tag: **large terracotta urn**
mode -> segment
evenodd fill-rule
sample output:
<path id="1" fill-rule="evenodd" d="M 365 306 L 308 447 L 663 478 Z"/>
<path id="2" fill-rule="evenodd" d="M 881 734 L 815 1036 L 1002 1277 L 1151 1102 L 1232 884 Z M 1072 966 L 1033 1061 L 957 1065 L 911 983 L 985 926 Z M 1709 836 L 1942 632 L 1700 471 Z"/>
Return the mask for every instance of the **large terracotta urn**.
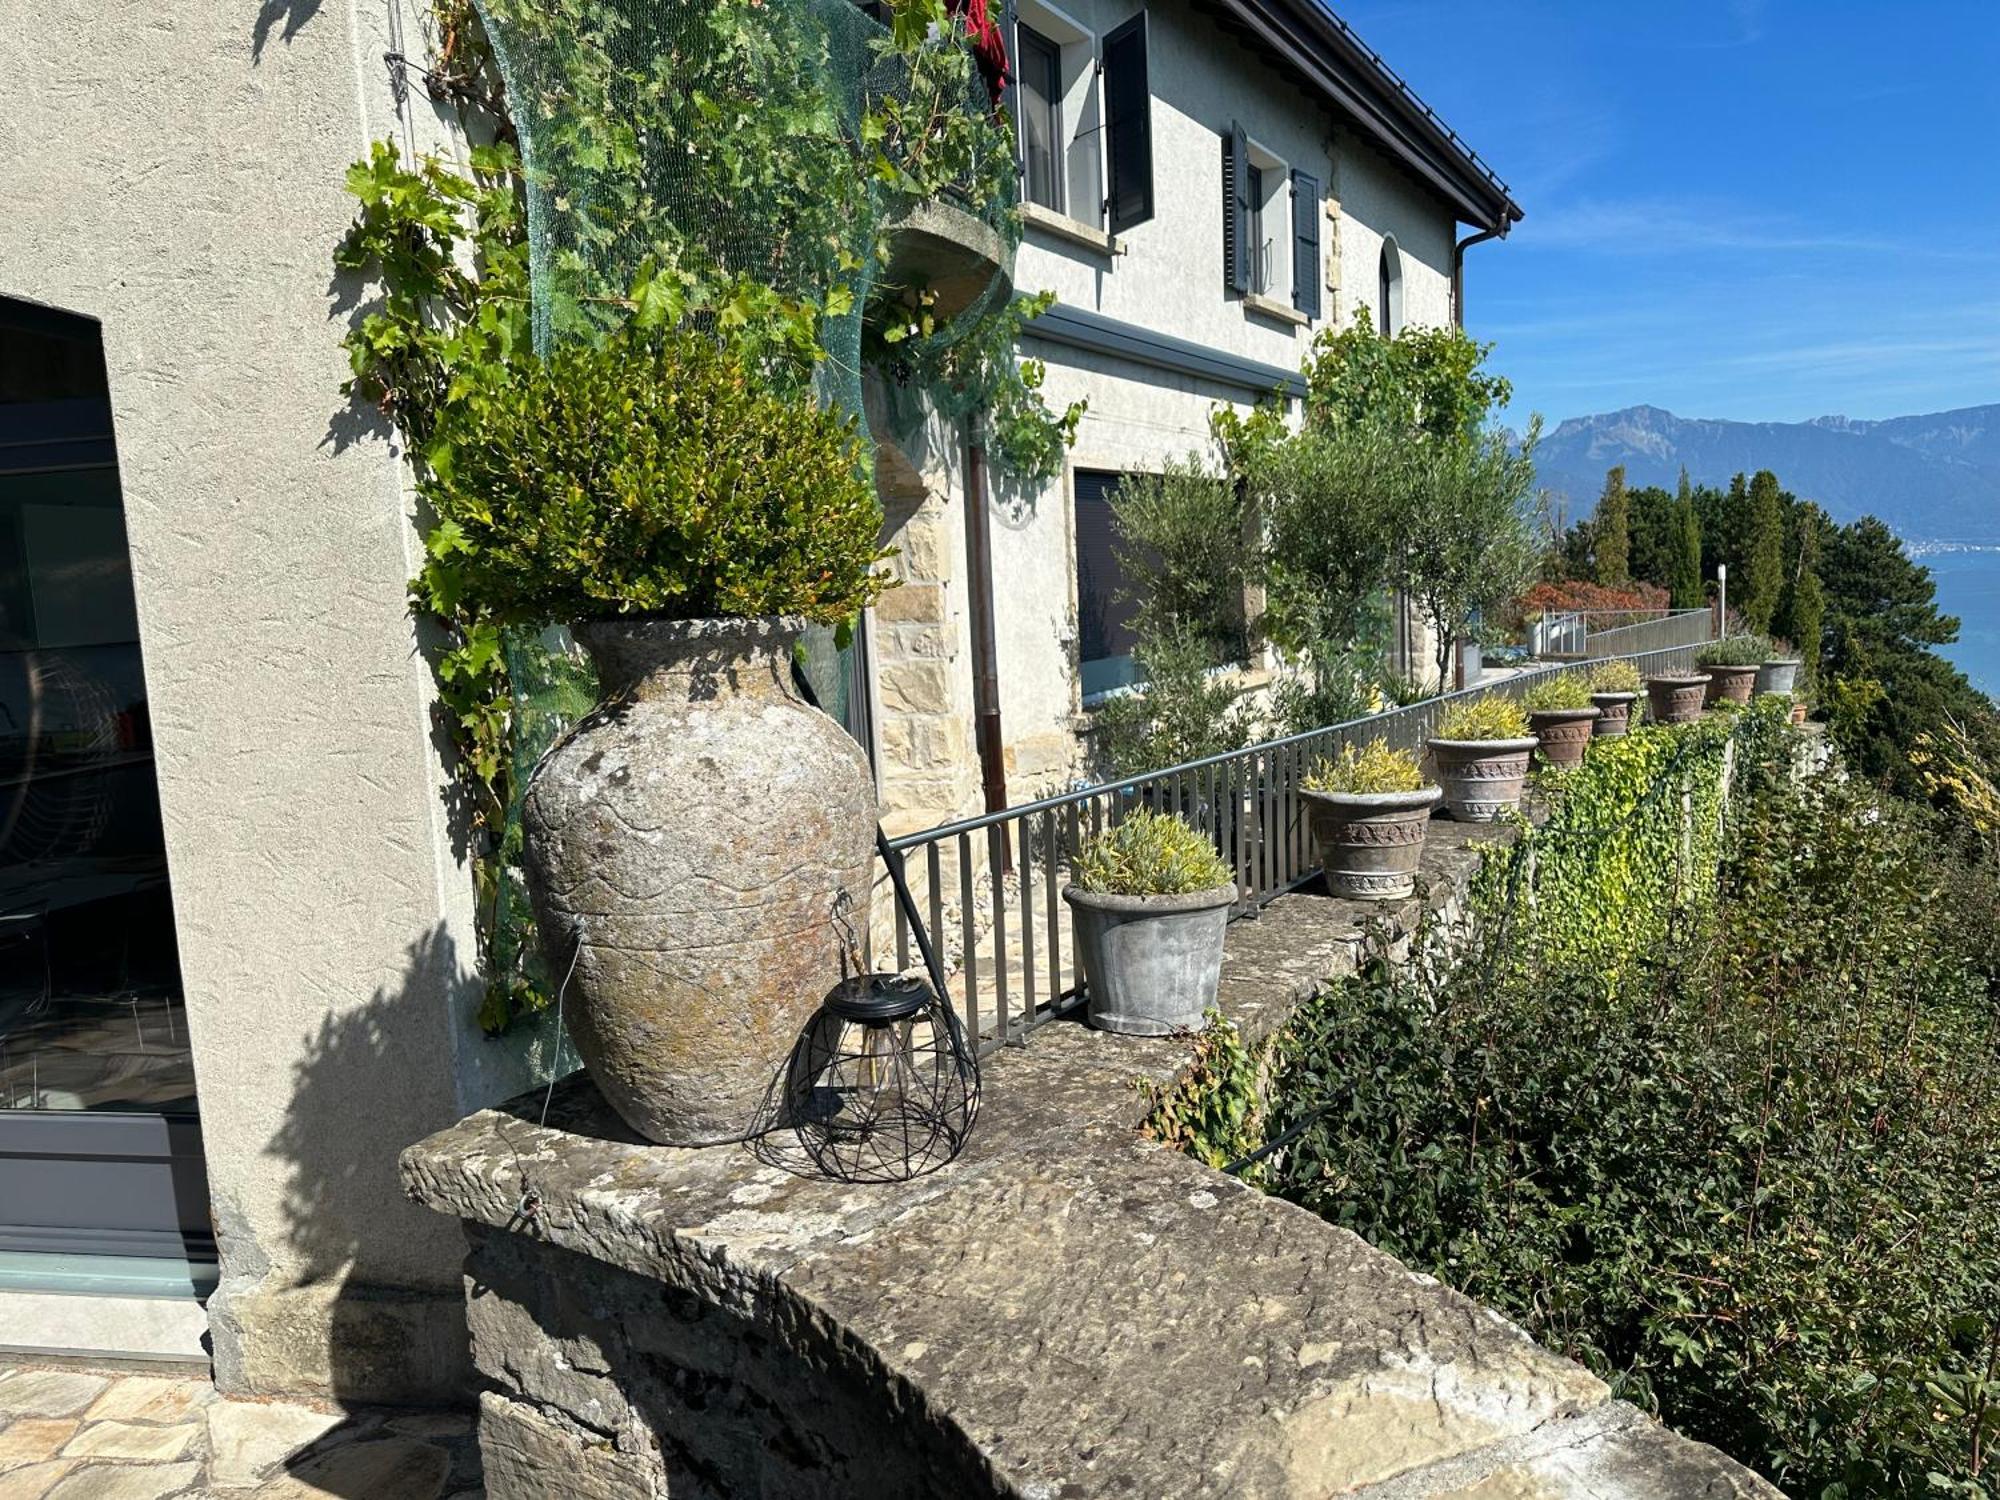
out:
<path id="1" fill-rule="evenodd" d="M 753 1128 L 771 1082 L 819 1000 L 841 977 L 842 936 L 833 908 L 845 891 L 854 932 L 866 931 L 876 806 L 866 757 L 841 726 L 797 696 L 790 665 L 804 622 L 786 618 L 669 621 L 638 617 L 580 623 L 573 634 L 597 667 L 603 700 L 539 765 L 524 798 L 524 864 L 547 964 L 557 979 L 572 969 L 563 1009 L 568 1030 L 593 1081 L 628 1124 L 653 1142 L 692 1145 L 737 1139 Z"/>

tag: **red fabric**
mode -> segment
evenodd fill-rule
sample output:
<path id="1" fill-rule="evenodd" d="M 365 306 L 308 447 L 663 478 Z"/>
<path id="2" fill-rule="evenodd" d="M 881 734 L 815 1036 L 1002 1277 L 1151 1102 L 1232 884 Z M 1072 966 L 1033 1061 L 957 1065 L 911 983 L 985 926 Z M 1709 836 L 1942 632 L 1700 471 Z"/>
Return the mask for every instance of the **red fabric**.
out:
<path id="1" fill-rule="evenodd" d="M 1010 75 L 1009 59 L 1006 38 L 988 8 L 987 0 L 947 0 L 948 11 L 953 15 L 962 17 L 971 40 L 975 59 L 995 105 L 1000 103 Z"/>

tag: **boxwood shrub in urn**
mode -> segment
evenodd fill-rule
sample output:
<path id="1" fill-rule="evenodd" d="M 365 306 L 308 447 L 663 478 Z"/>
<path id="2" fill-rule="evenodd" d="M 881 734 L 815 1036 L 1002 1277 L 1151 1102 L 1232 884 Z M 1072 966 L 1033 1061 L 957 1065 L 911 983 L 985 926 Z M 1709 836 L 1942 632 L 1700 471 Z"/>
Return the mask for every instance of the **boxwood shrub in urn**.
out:
<path id="1" fill-rule="evenodd" d="M 1496 694 L 1485 694 L 1449 707 L 1427 745 L 1448 812 L 1458 821 L 1491 822 L 1519 806 L 1532 756 L 1540 741 L 1528 731 L 1527 718 L 1519 703 Z"/>
<path id="2" fill-rule="evenodd" d="M 568 976 L 564 1017 L 587 1071 L 630 1126 L 653 1141 L 698 1144 L 744 1134 L 805 1019 L 841 974 L 841 941 L 830 914 L 842 891 L 865 928 L 876 808 L 867 760 L 841 727 L 794 695 L 793 650 L 806 622 L 843 622 L 880 593 L 880 515 L 850 422 L 807 401 L 775 394 L 749 365 L 705 336 L 626 327 L 601 342 L 516 361 L 505 382 L 441 413 L 424 494 L 439 516 L 423 585 L 456 590 L 495 622 L 566 622 L 598 671 L 601 703 L 543 758 L 525 792 L 523 864 L 549 971 Z"/>
<path id="3" fill-rule="evenodd" d="M 1064 897 L 1071 909 L 1074 937 L 1087 992 L 1087 1016 L 1092 1025 L 1112 1032 L 1152 1036 L 1199 1028 L 1218 991 L 1227 918 L 1238 893 L 1231 873 L 1209 839 L 1178 817 L 1138 808 L 1087 842 L 1077 856 Z"/>
<path id="4" fill-rule="evenodd" d="M 1522 703 L 1527 710 L 1530 728 L 1538 740 L 1542 758 L 1552 769 L 1569 770 L 1581 765 L 1601 710 L 1592 702 L 1588 679 L 1574 672 L 1553 672 L 1532 683 L 1523 694 Z"/>
<path id="5" fill-rule="evenodd" d="M 1351 743 L 1344 745 L 1340 756 L 1314 769 L 1303 779 L 1301 790 L 1330 893 L 1348 899 L 1395 899 L 1411 895 L 1427 837 L 1428 822 L 1443 793 L 1436 785 L 1426 785 L 1415 756 L 1377 740 L 1358 752 Z"/>
<path id="6" fill-rule="evenodd" d="M 1725 701 L 1741 705 L 1749 703 L 1762 664 L 1771 654 L 1770 644 L 1762 636 L 1739 635 L 1708 643 L 1696 655 L 1696 667 L 1708 675 L 1705 702 L 1711 706 Z"/>
<path id="7" fill-rule="evenodd" d="M 1642 680 L 1634 663 L 1621 659 L 1602 662 L 1592 671 L 1589 680 L 1589 700 L 1600 712 L 1590 729 L 1594 738 L 1616 738 L 1624 736 L 1630 728 L 1634 704 L 1642 691 Z"/>

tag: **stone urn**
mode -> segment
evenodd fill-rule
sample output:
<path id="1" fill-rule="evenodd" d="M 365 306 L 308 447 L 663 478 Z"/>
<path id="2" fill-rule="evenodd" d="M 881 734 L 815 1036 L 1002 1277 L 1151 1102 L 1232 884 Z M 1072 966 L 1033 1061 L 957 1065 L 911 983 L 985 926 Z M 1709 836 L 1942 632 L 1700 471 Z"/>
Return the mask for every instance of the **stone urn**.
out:
<path id="1" fill-rule="evenodd" d="M 1599 711 L 1599 717 L 1591 724 L 1592 737 L 1609 738 L 1624 737 L 1630 728 L 1633 706 L 1639 695 L 1631 692 L 1593 692 L 1590 699 Z"/>
<path id="2" fill-rule="evenodd" d="M 1554 770 L 1569 770 L 1581 765 L 1601 710 L 1595 707 L 1584 708 L 1544 709 L 1531 710 L 1529 714 L 1530 727 L 1536 736 L 1543 761 Z"/>
<path id="3" fill-rule="evenodd" d="M 1717 664 L 1703 668 L 1709 678 L 1704 701 L 1710 705 L 1725 701 L 1746 705 L 1750 700 L 1755 682 L 1761 669 L 1757 664 Z"/>
<path id="4" fill-rule="evenodd" d="M 1699 719 L 1705 705 L 1709 678 L 1706 672 L 1694 674 L 1664 674 L 1646 678 L 1651 722 L 1665 724 L 1689 723 Z"/>
<path id="5" fill-rule="evenodd" d="M 602 700 L 538 765 L 524 798 L 524 866 L 548 967 L 553 976 L 570 975 L 562 1013 L 591 1079 L 630 1127 L 652 1141 L 685 1146 L 731 1140 L 751 1131 L 775 1074 L 822 997 L 842 976 L 842 934 L 833 912 L 842 892 L 854 932 L 866 931 L 876 807 L 868 761 L 842 727 L 795 694 L 790 662 L 805 623 L 791 618 L 672 620 L 636 617 L 580 622 L 572 633 L 598 669 Z"/>
<path id="6" fill-rule="evenodd" d="M 1430 815 L 1444 794 L 1439 787 L 1431 786 L 1412 791 L 1372 793 L 1329 792 L 1301 789 L 1298 794 L 1307 808 L 1310 830 L 1318 848 L 1329 891 L 1338 898 L 1361 900 L 1399 899 L 1411 895 L 1427 837 Z"/>
<path id="7" fill-rule="evenodd" d="M 1790 693 L 1794 690 L 1797 674 L 1802 663 L 1800 659 L 1779 659 L 1760 663 L 1756 671 L 1754 691 L 1758 696 L 1767 693 Z"/>
<path id="8" fill-rule="evenodd" d="M 1455 820 L 1467 822 L 1491 822 L 1518 806 L 1524 791 L 1531 753 L 1541 744 L 1536 736 L 1485 740 L 1430 739 L 1427 746 L 1448 812 Z"/>
<path id="9" fill-rule="evenodd" d="M 1062 893 L 1071 910 L 1075 950 L 1086 984 L 1088 1022 L 1099 1029 L 1127 1035 L 1154 1036 L 1200 1029 L 1218 994 L 1227 922 L 1239 891 L 1233 883 L 1177 895 L 1133 895 L 1088 891 L 1067 885 Z"/>

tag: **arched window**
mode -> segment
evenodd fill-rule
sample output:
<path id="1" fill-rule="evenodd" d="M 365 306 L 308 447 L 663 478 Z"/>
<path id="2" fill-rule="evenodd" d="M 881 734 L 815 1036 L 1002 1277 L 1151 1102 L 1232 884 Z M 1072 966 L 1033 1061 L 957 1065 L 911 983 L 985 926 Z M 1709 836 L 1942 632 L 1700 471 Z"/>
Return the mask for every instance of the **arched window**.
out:
<path id="1" fill-rule="evenodd" d="M 1379 264 L 1376 312 L 1378 331 L 1385 337 L 1394 337 L 1403 325 L 1402 275 L 1399 251 L 1392 236 L 1383 241 Z"/>

